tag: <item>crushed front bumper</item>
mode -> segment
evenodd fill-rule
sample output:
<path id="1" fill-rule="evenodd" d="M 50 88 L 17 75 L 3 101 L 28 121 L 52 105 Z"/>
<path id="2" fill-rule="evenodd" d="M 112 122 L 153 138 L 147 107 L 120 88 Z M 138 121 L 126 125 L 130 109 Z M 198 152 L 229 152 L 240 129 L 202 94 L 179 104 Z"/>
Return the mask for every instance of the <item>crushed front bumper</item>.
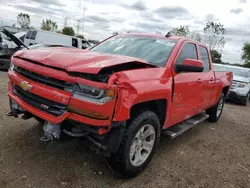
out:
<path id="1" fill-rule="evenodd" d="M 243 103 L 246 99 L 246 96 L 244 96 L 240 95 L 233 91 L 230 91 L 227 97 L 227 99 L 231 100 L 235 102 Z"/>
<path id="2" fill-rule="evenodd" d="M 110 130 L 114 111 L 115 107 L 115 100 L 106 103 L 102 105 L 96 104 L 90 102 L 77 99 L 72 97 L 70 92 L 63 91 L 59 89 L 49 87 L 49 86 L 39 83 L 22 76 L 18 74 L 13 71 L 9 71 L 9 76 L 10 80 L 8 86 L 8 97 L 16 103 L 26 111 L 36 116 L 53 124 L 60 124 L 67 120 L 71 120 L 79 122 L 85 124 L 98 127 L 98 134 L 105 134 Z M 21 84 L 25 82 L 29 84 L 33 87 L 31 89 L 26 91 Z"/>

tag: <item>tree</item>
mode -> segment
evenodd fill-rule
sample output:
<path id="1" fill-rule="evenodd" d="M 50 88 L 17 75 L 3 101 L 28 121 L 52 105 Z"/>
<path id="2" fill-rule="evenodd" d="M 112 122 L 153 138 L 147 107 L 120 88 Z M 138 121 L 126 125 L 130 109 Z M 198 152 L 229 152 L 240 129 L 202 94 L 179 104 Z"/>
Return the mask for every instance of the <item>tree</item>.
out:
<path id="1" fill-rule="evenodd" d="M 75 35 L 75 32 L 73 28 L 71 27 L 64 27 L 62 30 L 62 34 L 73 36 Z"/>
<path id="2" fill-rule="evenodd" d="M 190 32 L 189 36 L 187 37 L 193 40 L 195 40 L 199 42 L 202 42 L 202 36 L 199 31 L 195 30 L 195 31 Z"/>
<path id="3" fill-rule="evenodd" d="M 156 31 L 155 34 L 163 34 L 159 31 Z"/>
<path id="4" fill-rule="evenodd" d="M 172 29 L 171 32 L 172 33 L 177 36 L 182 36 L 186 38 L 187 38 L 201 42 L 202 41 L 202 37 L 199 31 L 195 30 L 196 31 L 190 31 L 189 27 L 188 26 L 188 25 L 184 26 L 180 26 Z"/>
<path id="5" fill-rule="evenodd" d="M 111 34 L 114 35 L 118 35 L 119 34 L 118 31 L 115 31 Z"/>
<path id="6" fill-rule="evenodd" d="M 210 52 L 212 57 L 212 61 L 213 63 L 217 63 L 221 64 L 222 62 L 221 57 L 222 55 L 216 50 L 211 50 Z"/>
<path id="7" fill-rule="evenodd" d="M 41 29 L 43 30 L 55 32 L 56 31 L 58 27 L 56 22 L 49 19 L 45 19 L 47 20 L 43 20 L 41 25 Z"/>
<path id="8" fill-rule="evenodd" d="M 244 66 L 250 68 L 250 43 L 245 43 L 243 46 L 242 51 L 243 51 L 242 56 L 243 61 L 244 59 Z"/>
<path id="9" fill-rule="evenodd" d="M 190 33 L 190 31 L 188 25 L 184 26 L 180 26 L 172 29 L 171 32 L 172 33 L 176 36 L 180 36 L 187 37 Z"/>
<path id="10" fill-rule="evenodd" d="M 21 13 L 19 13 L 17 17 L 17 23 L 22 27 L 20 28 L 29 29 L 29 26 L 31 22 L 29 14 Z"/>
<path id="11" fill-rule="evenodd" d="M 208 21 L 206 24 L 206 25 L 203 30 L 204 34 L 203 39 L 204 43 L 208 45 L 210 49 L 211 50 L 215 50 L 215 49 L 219 50 L 223 49 L 226 42 L 225 39 L 224 35 L 226 34 L 226 30 L 222 24 L 220 23 L 219 23 Z"/>

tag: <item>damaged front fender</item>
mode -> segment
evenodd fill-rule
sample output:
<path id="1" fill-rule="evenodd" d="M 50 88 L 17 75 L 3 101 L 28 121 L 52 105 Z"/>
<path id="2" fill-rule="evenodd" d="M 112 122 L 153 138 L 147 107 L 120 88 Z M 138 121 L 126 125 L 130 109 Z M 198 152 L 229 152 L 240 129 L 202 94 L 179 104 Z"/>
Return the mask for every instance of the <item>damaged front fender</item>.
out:
<path id="1" fill-rule="evenodd" d="M 165 99 L 170 101 L 171 97 L 171 93 L 172 81 L 171 73 L 167 73 L 164 68 L 149 68 L 147 69 L 141 69 L 130 71 L 119 72 L 112 75 L 109 80 L 108 84 L 109 86 L 115 83 L 118 87 L 118 94 L 113 121 L 124 121 L 130 118 L 130 111 L 133 106 L 140 103 L 147 102 L 160 99 Z"/>

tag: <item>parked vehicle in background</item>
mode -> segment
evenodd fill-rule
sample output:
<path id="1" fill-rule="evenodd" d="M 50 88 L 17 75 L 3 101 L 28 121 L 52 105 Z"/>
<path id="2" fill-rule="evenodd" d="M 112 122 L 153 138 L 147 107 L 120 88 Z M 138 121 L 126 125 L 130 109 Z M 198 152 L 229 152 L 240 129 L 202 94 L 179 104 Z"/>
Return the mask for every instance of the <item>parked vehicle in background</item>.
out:
<path id="1" fill-rule="evenodd" d="M 6 46 L 10 49 L 15 49 L 17 46 L 9 37 L 5 35 L 3 31 L 1 31 L 0 34 L 0 40 L 3 46 L 4 45 Z M 20 32 L 15 34 L 14 35 L 14 36 L 22 41 L 24 41 L 24 38 L 27 32 Z"/>
<path id="2" fill-rule="evenodd" d="M 250 94 L 250 69 L 241 67 L 226 65 L 218 65 L 214 64 L 214 67 L 216 71 L 229 71 L 233 73 L 233 79 L 232 86 L 229 93 L 228 98 L 229 99 L 233 101 L 238 102 L 246 106 L 247 106 L 249 100 Z"/>
<path id="3" fill-rule="evenodd" d="M 18 35 L 14 35 L 9 32 L 6 30 L 3 31 L 3 32 L 10 42 L 14 43 L 15 44 L 15 48 L 7 48 L 9 47 L 5 44 L 1 44 L 0 42 L 0 70 L 5 71 L 6 71 L 9 69 L 10 65 L 10 59 L 13 54 L 17 51 L 22 49 L 26 49 L 29 50 L 41 48 L 55 47 L 59 47 L 76 48 L 74 47 L 61 44 L 55 44 L 41 43 L 33 45 L 28 47 L 22 42 L 22 38 L 15 37 L 18 36 L 24 37 L 26 35 L 22 35 L 25 33 L 18 33 Z"/>
<path id="4" fill-rule="evenodd" d="M 12 64 L 8 73 L 9 77 L 8 93 L 10 100 L 10 112 L 6 115 L 17 117 L 21 113 L 23 119 L 35 118 L 44 123 L 44 135 L 40 140 L 45 141 L 60 137 L 63 133 L 75 137 L 85 137 L 93 143 L 93 147 L 98 153 L 106 156 L 109 166 L 118 174 L 127 177 L 134 177 L 143 171 L 149 163 L 154 154 L 161 135 L 165 135 L 173 139 L 197 124 L 207 119 L 212 122 L 216 122 L 222 114 L 225 99 L 231 86 L 232 78 L 232 72 L 214 72 L 211 61 L 211 56 L 207 47 L 200 43 L 180 37 L 157 35 L 135 34 L 130 33 L 112 36 L 89 50 L 62 48 L 27 50 L 17 51 L 12 58 Z"/>
<path id="5" fill-rule="evenodd" d="M 70 46 L 82 49 L 85 49 L 91 46 L 89 42 L 85 39 L 79 38 L 72 36 L 61 34 L 53 32 L 46 31 L 40 30 L 29 30 L 24 39 L 24 44 L 27 46 L 29 46 L 40 43 L 61 44 L 62 44 L 66 46 Z"/>

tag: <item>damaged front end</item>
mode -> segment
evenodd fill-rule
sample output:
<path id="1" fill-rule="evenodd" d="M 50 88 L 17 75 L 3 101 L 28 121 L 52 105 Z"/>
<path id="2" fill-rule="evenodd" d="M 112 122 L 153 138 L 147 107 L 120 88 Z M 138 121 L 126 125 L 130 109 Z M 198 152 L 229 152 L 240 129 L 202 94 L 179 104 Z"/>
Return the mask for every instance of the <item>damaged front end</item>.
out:
<path id="1" fill-rule="evenodd" d="M 125 131 L 127 113 L 125 118 L 121 120 L 114 118 L 117 113 L 122 114 L 123 110 L 119 104 L 126 103 L 126 98 L 121 98 L 125 95 L 121 91 L 124 89 L 126 84 L 121 75 L 121 71 L 150 68 L 155 67 L 146 63 L 136 62 L 131 62 L 103 68 L 96 74 L 81 73 L 74 71 L 64 71 L 43 65 L 34 61 L 22 58 L 13 57 L 13 66 L 9 73 L 10 82 L 9 83 L 8 93 L 11 103 L 11 111 L 6 115 L 17 117 L 21 113 L 23 119 L 28 119 L 34 117 L 44 124 L 43 129 L 45 134 L 41 137 L 41 141 L 48 141 L 58 139 L 63 134 L 73 137 L 86 137 L 94 144 L 91 148 L 107 156 L 114 152 L 115 153 L 119 147 Z M 128 96 L 130 92 L 126 92 Z"/>

